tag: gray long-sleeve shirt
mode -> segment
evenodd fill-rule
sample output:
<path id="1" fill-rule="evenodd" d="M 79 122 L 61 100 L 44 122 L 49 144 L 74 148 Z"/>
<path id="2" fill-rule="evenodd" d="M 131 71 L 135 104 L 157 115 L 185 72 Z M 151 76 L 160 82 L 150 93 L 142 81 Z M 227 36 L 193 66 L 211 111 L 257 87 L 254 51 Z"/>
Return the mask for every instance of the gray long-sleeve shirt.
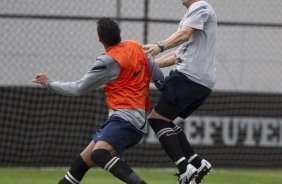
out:
<path id="1" fill-rule="evenodd" d="M 79 80 L 72 82 L 63 82 L 59 81 L 49 80 L 46 86 L 49 90 L 54 92 L 60 94 L 68 96 L 77 96 L 81 95 L 86 94 L 100 87 L 105 84 L 111 83 L 115 81 L 119 75 L 120 71 L 120 66 L 110 55 L 104 54 L 97 58 L 95 63 L 91 69 Z M 143 132 L 147 132 L 147 113 L 142 109 L 110 109 L 108 116 L 112 116 L 113 115 L 118 116 L 127 121 L 129 121 L 137 128 Z M 156 62 L 154 62 L 151 56 L 147 54 L 147 60 L 149 69 L 151 76 L 151 82 L 162 80 L 164 77 Z"/>

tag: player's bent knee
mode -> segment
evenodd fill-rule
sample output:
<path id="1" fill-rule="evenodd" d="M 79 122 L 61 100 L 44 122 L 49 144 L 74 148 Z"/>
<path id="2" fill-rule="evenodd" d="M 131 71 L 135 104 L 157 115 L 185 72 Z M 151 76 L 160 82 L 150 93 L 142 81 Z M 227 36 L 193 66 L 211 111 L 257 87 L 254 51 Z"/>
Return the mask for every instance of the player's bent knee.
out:
<path id="1" fill-rule="evenodd" d="M 171 121 L 171 120 L 163 116 L 158 113 L 153 109 L 149 116 L 149 119 L 158 119 L 167 121 Z"/>
<path id="2" fill-rule="evenodd" d="M 104 160 L 104 158 L 110 155 L 110 152 L 108 150 L 102 149 L 97 149 L 93 151 L 91 155 L 91 158 L 94 163 L 99 166 L 100 161 L 103 160 Z"/>

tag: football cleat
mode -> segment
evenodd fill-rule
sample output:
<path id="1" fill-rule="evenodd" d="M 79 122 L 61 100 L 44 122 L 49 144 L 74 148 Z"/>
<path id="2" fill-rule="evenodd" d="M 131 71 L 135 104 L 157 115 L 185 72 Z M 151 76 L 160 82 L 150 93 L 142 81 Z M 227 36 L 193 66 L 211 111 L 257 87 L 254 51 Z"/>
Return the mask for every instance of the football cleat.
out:
<path id="1" fill-rule="evenodd" d="M 197 169 L 197 177 L 195 179 L 195 183 L 197 184 L 201 183 L 201 182 L 206 175 L 208 175 L 211 170 L 212 166 L 211 165 L 207 160 L 203 159 L 201 162 L 201 166 Z M 192 183 L 190 182 L 190 184 L 194 184 Z"/>
<path id="2" fill-rule="evenodd" d="M 189 164 L 187 166 L 186 172 L 180 175 L 179 178 L 179 184 L 189 184 L 189 182 L 193 180 L 193 178 L 194 180 L 197 174 L 197 170 L 193 165 Z"/>

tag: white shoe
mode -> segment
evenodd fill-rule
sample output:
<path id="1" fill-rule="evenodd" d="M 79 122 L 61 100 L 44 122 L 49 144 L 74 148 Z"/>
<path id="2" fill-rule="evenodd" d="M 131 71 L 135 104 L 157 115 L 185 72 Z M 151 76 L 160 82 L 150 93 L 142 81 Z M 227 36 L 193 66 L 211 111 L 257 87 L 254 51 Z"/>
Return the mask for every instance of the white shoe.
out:
<path id="1" fill-rule="evenodd" d="M 196 182 L 194 178 L 193 180 L 188 183 L 190 184 L 196 184 Z"/>
<path id="2" fill-rule="evenodd" d="M 196 176 L 195 183 L 198 184 L 199 184 L 206 175 L 208 175 L 211 170 L 212 166 L 211 165 L 207 160 L 203 159 L 201 162 L 201 166 L 197 169 L 197 178 Z M 193 183 L 189 182 L 191 183 L 189 184 L 195 184 Z"/>
<path id="3" fill-rule="evenodd" d="M 193 165 L 189 164 L 187 166 L 186 172 L 180 175 L 179 178 L 179 184 L 189 184 L 190 181 L 194 180 L 197 174 L 197 170 Z"/>

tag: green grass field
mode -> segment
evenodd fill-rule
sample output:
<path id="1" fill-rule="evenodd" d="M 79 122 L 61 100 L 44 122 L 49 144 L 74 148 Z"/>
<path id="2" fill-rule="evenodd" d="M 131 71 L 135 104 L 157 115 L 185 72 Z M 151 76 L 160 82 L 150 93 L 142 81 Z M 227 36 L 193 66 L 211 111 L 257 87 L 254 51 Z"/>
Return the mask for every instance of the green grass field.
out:
<path id="1" fill-rule="evenodd" d="M 282 184 L 282 170 L 235 170 L 219 169 L 215 169 L 210 175 L 206 177 L 202 184 Z M 31 168 L 0 168 L 0 184 L 56 184 L 59 179 L 65 175 L 66 168 L 62 169 Z M 148 184 L 177 184 L 177 178 L 173 174 L 177 170 L 169 169 L 134 169 Z M 103 170 L 99 169 L 91 169 L 86 175 L 81 184 L 121 184 L 123 183 L 109 174 Z"/>

